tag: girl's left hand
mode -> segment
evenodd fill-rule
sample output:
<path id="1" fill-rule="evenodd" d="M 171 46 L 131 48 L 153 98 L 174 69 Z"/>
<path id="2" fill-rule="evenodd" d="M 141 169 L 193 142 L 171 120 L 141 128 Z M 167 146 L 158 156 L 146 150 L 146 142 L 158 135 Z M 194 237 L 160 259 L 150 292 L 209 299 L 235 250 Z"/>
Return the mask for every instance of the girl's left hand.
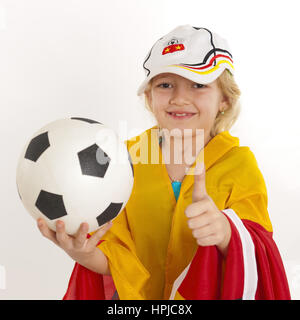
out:
<path id="1" fill-rule="evenodd" d="M 188 219 L 188 226 L 192 229 L 192 233 L 196 240 L 198 245 L 203 246 L 207 246 L 216 245 L 223 255 L 226 256 L 228 246 L 231 236 L 231 227 L 226 217 L 217 207 L 206 191 L 205 178 L 205 166 L 203 162 L 197 164 L 194 173 L 194 186 L 192 198 L 192 203 L 186 208 L 185 213 Z"/>

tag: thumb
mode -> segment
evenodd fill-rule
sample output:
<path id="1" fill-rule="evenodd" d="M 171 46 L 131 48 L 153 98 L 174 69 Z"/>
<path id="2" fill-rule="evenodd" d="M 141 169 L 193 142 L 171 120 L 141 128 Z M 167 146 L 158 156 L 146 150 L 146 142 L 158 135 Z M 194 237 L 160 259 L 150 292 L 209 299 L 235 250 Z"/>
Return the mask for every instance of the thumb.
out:
<path id="1" fill-rule="evenodd" d="M 199 201 L 200 200 L 206 195 L 207 195 L 205 180 L 205 175 L 206 171 L 204 161 L 200 162 L 197 162 L 195 167 L 194 174 L 194 187 L 192 197 L 192 201 L 195 202 Z"/>

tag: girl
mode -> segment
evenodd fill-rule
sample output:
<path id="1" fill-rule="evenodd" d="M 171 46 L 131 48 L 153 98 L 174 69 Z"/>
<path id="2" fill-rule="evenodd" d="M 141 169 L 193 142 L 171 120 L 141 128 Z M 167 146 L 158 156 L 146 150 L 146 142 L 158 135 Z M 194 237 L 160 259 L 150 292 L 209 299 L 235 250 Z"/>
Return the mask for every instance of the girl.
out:
<path id="1" fill-rule="evenodd" d="M 75 238 L 66 235 L 62 221 L 57 223 L 57 233 L 50 231 L 41 219 L 38 223 L 42 233 L 66 251 L 76 262 L 64 299 L 238 299 L 290 299 L 288 284 L 279 252 L 272 238 L 272 228 L 267 209 L 267 193 L 265 183 L 254 156 L 249 148 L 239 146 L 239 139 L 230 135 L 229 130 L 238 117 L 240 92 L 233 78 L 234 71 L 232 55 L 226 40 L 207 29 L 184 25 L 176 28 L 156 42 L 148 54 L 143 65 L 147 76 L 138 90 L 138 95 L 144 94 L 146 106 L 154 115 L 158 124 L 126 142 L 134 167 L 134 184 L 132 194 L 125 208 L 115 219 L 91 235 L 87 235 L 87 224 L 82 224 Z"/>

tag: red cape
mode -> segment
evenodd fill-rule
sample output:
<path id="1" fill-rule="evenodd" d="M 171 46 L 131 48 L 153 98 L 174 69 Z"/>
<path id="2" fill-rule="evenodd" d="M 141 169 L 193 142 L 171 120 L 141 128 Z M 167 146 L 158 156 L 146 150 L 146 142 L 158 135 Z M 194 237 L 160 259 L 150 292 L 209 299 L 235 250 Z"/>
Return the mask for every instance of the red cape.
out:
<path id="1" fill-rule="evenodd" d="M 229 245 L 226 259 L 223 259 L 221 254 L 215 246 L 211 246 L 203 247 L 199 246 L 187 272 L 177 291 L 181 299 L 192 300 L 215 300 L 242 299 L 245 294 L 245 274 L 246 260 L 242 248 L 242 243 L 240 234 L 233 222 L 229 219 L 232 231 L 231 239 Z M 291 298 L 287 279 L 282 261 L 277 247 L 272 237 L 272 233 L 267 231 L 259 224 L 249 220 L 241 220 L 249 233 L 253 242 L 255 249 L 255 256 L 257 272 L 257 284 L 255 288 L 255 299 L 260 300 L 290 300 Z M 116 294 L 116 289 L 112 277 L 95 273 L 76 263 L 70 279 L 67 291 L 63 298 L 65 300 L 106 300 L 117 299 Z"/>

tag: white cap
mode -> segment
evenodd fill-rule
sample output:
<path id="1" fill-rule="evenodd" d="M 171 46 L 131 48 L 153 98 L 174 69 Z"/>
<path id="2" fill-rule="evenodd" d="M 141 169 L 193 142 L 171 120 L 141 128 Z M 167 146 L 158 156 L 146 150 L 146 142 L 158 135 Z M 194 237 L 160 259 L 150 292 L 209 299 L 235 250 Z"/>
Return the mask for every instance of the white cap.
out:
<path id="1" fill-rule="evenodd" d="M 142 83 L 138 89 L 137 94 L 142 95 L 150 79 L 161 73 L 174 73 L 186 78 L 197 83 L 206 84 L 210 83 L 217 79 L 226 68 L 234 75 L 234 69 L 231 51 L 226 40 L 221 37 L 217 34 L 205 28 L 199 28 L 188 25 L 183 25 L 176 28 L 166 35 L 161 38 L 155 43 L 145 59 L 143 66 L 146 75 L 146 79 Z"/>

